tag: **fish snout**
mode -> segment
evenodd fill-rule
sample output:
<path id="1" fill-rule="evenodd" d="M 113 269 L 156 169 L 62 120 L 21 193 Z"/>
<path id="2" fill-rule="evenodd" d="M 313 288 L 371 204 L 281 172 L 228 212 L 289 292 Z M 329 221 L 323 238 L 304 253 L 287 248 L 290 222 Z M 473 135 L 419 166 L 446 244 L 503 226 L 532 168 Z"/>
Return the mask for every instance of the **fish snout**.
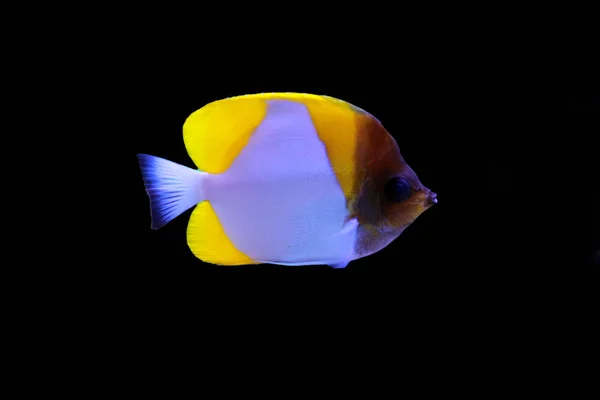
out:
<path id="1" fill-rule="evenodd" d="M 438 202 L 436 193 L 432 191 L 431 190 L 425 201 L 424 206 L 428 208 L 437 203 Z"/>

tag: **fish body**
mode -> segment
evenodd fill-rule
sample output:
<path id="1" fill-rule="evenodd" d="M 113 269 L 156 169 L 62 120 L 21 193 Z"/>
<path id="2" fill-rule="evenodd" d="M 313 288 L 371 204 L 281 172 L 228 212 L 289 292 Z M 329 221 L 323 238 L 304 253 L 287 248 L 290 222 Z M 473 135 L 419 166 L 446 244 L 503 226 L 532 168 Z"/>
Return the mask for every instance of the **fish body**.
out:
<path id="1" fill-rule="evenodd" d="M 384 248 L 425 210 L 437 201 L 435 194 L 422 185 L 400 154 L 397 144 L 377 119 L 365 111 L 346 102 L 326 96 L 295 93 L 266 93 L 233 97 L 210 103 L 190 115 L 183 126 L 185 147 L 198 169 L 192 169 L 161 158 L 143 154 L 138 155 L 145 185 L 150 198 L 152 228 L 157 229 L 195 205 L 187 230 L 187 242 L 194 255 L 205 262 L 221 265 L 244 265 L 262 263 L 286 265 L 327 265 L 342 269 L 352 260 L 369 255 Z"/>

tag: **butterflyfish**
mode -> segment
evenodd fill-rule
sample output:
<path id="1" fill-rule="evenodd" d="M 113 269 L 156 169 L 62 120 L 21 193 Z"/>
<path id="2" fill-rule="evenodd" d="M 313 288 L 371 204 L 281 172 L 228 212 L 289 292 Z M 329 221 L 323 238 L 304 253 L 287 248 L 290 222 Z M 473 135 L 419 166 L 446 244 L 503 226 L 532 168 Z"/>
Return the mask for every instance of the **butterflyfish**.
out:
<path id="1" fill-rule="evenodd" d="M 187 228 L 187 242 L 192 253 L 203 262 L 220 265 L 276 264 L 288 266 L 309 265 L 325 265 L 342 269 L 351 261 L 380 251 L 395 239 L 423 212 L 437 202 L 437 195 L 422 184 L 402 156 L 395 140 L 373 115 L 347 102 L 327 96 L 297 93 L 262 93 L 227 98 L 209 103 L 191 114 L 183 124 L 183 137 L 186 149 L 197 170 L 152 155 L 138 154 L 143 179 L 150 202 L 152 228 L 156 230 L 194 206 Z"/>

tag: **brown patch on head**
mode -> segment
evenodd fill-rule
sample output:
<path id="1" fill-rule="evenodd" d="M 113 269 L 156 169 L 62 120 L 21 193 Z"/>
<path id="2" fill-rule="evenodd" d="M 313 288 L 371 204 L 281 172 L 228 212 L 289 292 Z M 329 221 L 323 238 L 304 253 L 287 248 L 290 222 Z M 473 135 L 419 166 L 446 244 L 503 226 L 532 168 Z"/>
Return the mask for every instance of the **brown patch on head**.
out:
<path id="1" fill-rule="evenodd" d="M 398 234 L 411 223 L 424 211 L 436 202 L 436 195 L 427 188 L 422 185 L 414 171 L 409 167 L 403 158 L 396 142 L 379 121 L 369 114 L 364 113 L 357 113 L 357 128 L 358 134 L 356 152 L 357 171 L 355 188 L 358 188 L 352 213 L 358 220 L 361 225 L 368 226 L 382 233 L 398 232 Z M 390 201 L 385 194 L 385 186 L 394 176 L 406 179 L 410 187 L 409 197 L 402 201 Z"/>

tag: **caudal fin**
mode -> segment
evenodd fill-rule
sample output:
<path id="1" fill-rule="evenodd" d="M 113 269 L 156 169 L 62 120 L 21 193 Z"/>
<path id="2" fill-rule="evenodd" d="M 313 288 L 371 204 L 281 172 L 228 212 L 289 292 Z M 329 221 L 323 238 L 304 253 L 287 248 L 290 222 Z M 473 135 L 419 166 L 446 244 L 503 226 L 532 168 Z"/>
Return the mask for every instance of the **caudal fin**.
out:
<path id="1" fill-rule="evenodd" d="M 145 186 L 150 199 L 151 213 L 151 229 L 158 229 L 166 224 L 188 209 L 204 200 L 202 180 L 207 173 L 195 170 L 161 158 L 145 154 L 138 154 L 139 161 Z"/>

